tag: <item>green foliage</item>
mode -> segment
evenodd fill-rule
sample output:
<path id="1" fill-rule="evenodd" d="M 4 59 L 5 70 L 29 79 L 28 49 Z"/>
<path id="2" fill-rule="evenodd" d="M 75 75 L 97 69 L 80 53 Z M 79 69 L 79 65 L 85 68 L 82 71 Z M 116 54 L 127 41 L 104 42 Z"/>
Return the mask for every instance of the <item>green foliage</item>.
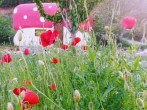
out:
<path id="1" fill-rule="evenodd" d="M 87 18 L 92 10 L 95 4 L 99 3 L 103 0 L 47 0 L 50 2 L 58 3 L 61 10 L 62 14 L 64 14 L 64 16 L 68 16 L 71 19 L 72 27 L 71 31 L 74 32 L 77 30 L 79 23 L 80 23 L 86 19 L 87 19 Z M 44 10 L 43 10 L 41 1 L 39 0 L 34 0 L 34 1 L 38 6 L 38 8 L 41 14 L 41 16 L 45 17 L 46 19 L 52 21 L 56 22 L 60 22 L 62 19 L 61 15 L 60 15 L 61 13 L 59 12 L 58 12 L 54 15 L 52 16 L 45 14 Z M 66 10 L 66 12 L 65 13 L 62 11 Z"/>
<path id="2" fill-rule="evenodd" d="M 12 29 L 11 25 L 11 21 L 9 17 L 8 17 L 2 16 L 4 17 L 0 17 L 0 43 L 5 42 L 9 42 L 9 38 L 13 37 L 14 33 L 14 31 Z"/>
<path id="3" fill-rule="evenodd" d="M 24 86 L 24 80 L 29 80 L 33 83 L 25 88 L 32 90 L 37 93 L 40 99 L 40 104 L 33 106 L 32 110 L 41 110 L 39 109 L 48 110 L 62 110 L 62 108 L 65 110 L 74 110 L 75 106 L 73 99 L 73 90 L 78 89 L 81 95 L 81 99 L 78 104 L 79 110 L 88 110 L 88 106 L 92 106 L 93 110 L 140 110 L 136 103 L 137 97 L 144 101 L 144 109 L 147 109 L 146 96 L 140 98 L 138 95 L 140 92 L 144 92 L 144 94 L 147 94 L 146 87 L 147 87 L 146 82 L 146 70 L 139 66 L 140 58 L 133 55 L 131 55 L 132 57 L 128 59 L 123 52 L 118 53 L 116 49 L 108 46 L 102 50 L 98 47 L 96 52 L 90 45 L 86 53 L 81 51 L 78 47 L 75 47 L 76 52 L 74 55 L 72 52 L 71 47 L 66 51 L 50 48 L 48 51 L 52 54 L 42 54 L 42 53 L 35 55 L 23 56 L 12 54 L 13 61 L 9 64 L 0 65 L 1 76 L 0 79 L 0 94 L 1 92 L 0 101 L 0 107 L 2 110 L 6 110 L 7 102 L 13 102 L 15 110 L 19 109 L 19 105 L 16 96 L 13 95 L 12 91 L 15 87 L 19 87 Z M 50 62 L 53 57 L 59 58 L 59 64 L 51 64 Z M 55 83 L 57 86 L 56 90 L 50 90 L 49 88 L 51 83 Z M 39 65 L 37 60 L 42 60 L 44 63 L 44 65 Z M 14 82 L 12 79 L 16 77 L 18 78 L 18 82 Z M 24 59 L 20 61 L 17 59 Z"/>

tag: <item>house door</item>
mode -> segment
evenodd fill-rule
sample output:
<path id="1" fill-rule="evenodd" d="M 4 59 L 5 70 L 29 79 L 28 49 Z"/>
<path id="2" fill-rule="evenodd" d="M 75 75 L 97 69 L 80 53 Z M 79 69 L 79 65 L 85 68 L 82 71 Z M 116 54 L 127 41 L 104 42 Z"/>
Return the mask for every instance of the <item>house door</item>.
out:
<path id="1" fill-rule="evenodd" d="M 55 23 L 54 25 L 54 29 L 57 30 L 58 30 L 59 34 L 58 36 L 60 40 L 60 43 L 62 46 L 63 42 L 63 27 L 62 23 Z"/>

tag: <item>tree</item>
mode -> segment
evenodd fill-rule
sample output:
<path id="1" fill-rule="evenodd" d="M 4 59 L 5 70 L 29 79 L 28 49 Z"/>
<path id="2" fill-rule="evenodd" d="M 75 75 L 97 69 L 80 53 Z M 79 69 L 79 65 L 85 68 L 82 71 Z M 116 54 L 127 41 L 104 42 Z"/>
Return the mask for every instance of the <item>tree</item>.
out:
<path id="1" fill-rule="evenodd" d="M 0 7 L 5 8 L 12 7 L 16 6 L 21 3 L 30 3 L 34 1 L 32 0 L 2 0 L 2 2 L 0 6 Z"/>
<path id="2" fill-rule="evenodd" d="M 69 31 L 74 34 L 74 33 L 78 28 L 79 24 L 86 19 L 87 19 L 95 4 L 99 3 L 104 0 L 48 0 L 49 2 L 53 2 L 58 4 L 61 10 L 61 11 L 56 13 L 55 15 L 51 16 L 45 13 L 43 9 L 42 2 L 39 0 L 34 0 L 34 1 L 38 6 L 38 8 L 40 12 L 41 16 L 42 16 L 46 19 L 50 21 L 57 22 L 61 22 L 63 19 L 64 21 L 65 22 L 67 26 Z M 70 18 L 71 22 L 71 27 L 69 26 L 67 20 L 68 22 L 68 18 Z"/>

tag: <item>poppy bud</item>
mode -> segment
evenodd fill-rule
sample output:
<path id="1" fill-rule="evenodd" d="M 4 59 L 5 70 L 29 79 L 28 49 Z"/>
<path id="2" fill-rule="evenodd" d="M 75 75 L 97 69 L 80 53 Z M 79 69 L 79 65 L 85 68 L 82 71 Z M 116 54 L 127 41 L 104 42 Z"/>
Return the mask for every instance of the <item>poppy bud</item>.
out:
<path id="1" fill-rule="evenodd" d="M 19 33 L 18 40 L 20 43 L 22 40 L 22 35 L 23 34 Z"/>
<path id="2" fill-rule="evenodd" d="M 80 92 L 77 90 L 75 90 L 73 94 L 73 98 L 76 103 L 78 103 L 80 100 Z"/>
<path id="3" fill-rule="evenodd" d="M 13 107 L 12 103 L 10 102 L 8 102 L 8 110 L 14 110 Z"/>
<path id="4" fill-rule="evenodd" d="M 144 107 L 144 102 L 141 98 L 137 98 L 136 101 L 136 105 L 141 109 L 145 108 Z"/>
<path id="5" fill-rule="evenodd" d="M 30 54 L 29 49 L 25 49 L 23 53 L 25 54 L 23 55 L 27 55 L 26 56 Z"/>

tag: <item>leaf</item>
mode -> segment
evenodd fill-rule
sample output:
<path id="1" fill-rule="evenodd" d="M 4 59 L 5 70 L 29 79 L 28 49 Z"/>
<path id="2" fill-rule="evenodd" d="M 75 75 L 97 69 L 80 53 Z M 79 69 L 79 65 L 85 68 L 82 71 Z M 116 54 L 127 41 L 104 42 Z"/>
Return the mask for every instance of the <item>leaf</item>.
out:
<path id="1" fill-rule="evenodd" d="M 108 94 L 116 87 L 111 87 L 107 89 L 106 90 L 103 95 L 102 98 L 102 100 L 104 103 L 106 99 Z"/>
<path id="2" fill-rule="evenodd" d="M 85 81 L 84 77 L 77 73 L 75 75 L 80 79 L 83 81 Z"/>
<path id="3" fill-rule="evenodd" d="M 90 60 L 94 62 L 94 58 L 95 56 L 93 51 L 92 50 L 88 50 L 89 54 L 89 56 Z"/>
<path id="4" fill-rule="evenodd" d="M 133 69 L 135 72 L 138 66 L 140 61 L 140 57 L 137 57 L 135 61 L 134 60 L 133 65 L 134 67 Z"/>

